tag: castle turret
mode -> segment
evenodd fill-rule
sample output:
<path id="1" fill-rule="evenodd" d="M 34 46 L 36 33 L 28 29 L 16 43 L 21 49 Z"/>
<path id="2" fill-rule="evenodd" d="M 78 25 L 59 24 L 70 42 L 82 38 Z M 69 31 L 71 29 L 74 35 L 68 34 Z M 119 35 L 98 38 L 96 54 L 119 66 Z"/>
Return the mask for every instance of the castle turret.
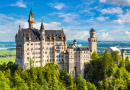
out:
<path id="1" fill-rule="evenodd" d="M 29 27 L 29 28 L 34 29 L 34 22 L 35 24 L 34 16 L 32 10 L 32 8 L 29 15 L 29 21 L 28 19 Z"/>
<path id="2" fill-rule="evenodd" d="M 43 25 L 43 21 L 41 24 L 40 31 L 40 41 L 41 45 L 40 43 L 41 53 L 41 66 L 44 67 L 45 65 L 45 30 Z"/>
<path id="3" fill-rule="evenodd" d="M 76 47 L 77 45 L 77 41 L 75 39 L 73 42 L 73 46 Z"/>
<path id="4" fill-rule="evenodd" d="M 16 33 L 15 38 L 15 42 L 17 42 L 17 39 L 18 33 Z M 19 26 L 19 31 L 21 31 L 20 24 Z"/>
<path id="5" fill-rule="evenodd" d="M 90 33 L 90 38 L 88 38 L 89 46 L 89 48 L 93 54 L 94 50 L 95 51 L 97 52 L 97 38 L 95 38 L 95 35 L 96 31 L 92 28 L 89 33 Z"/>

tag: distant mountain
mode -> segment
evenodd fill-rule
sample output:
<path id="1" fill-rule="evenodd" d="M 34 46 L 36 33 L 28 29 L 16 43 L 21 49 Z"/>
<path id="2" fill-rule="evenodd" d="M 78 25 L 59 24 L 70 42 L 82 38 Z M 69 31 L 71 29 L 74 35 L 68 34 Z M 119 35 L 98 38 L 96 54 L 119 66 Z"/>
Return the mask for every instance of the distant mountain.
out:
<path id="1" fill-rule="evenodd" d="M 128 41 L 98 41 L 97 44 L 98 47 L 102 47 L 106 48 L 115 46 L 119 48 L 130 48 L 130 42 Z M 7 49 L 15 49 L 16 47 L 16 43 L 14 42 L 0 42 L 0 50 Z M 86 38 L 86 41 L 82 40 L 75 40 L 77 41 L 77 45 L 80 47 L 84 46 L 87 47 L 88 47 L 89 44 Z M 67 44 L 73 44 L 73 40 L 69 40 L 68 39 Z"/>

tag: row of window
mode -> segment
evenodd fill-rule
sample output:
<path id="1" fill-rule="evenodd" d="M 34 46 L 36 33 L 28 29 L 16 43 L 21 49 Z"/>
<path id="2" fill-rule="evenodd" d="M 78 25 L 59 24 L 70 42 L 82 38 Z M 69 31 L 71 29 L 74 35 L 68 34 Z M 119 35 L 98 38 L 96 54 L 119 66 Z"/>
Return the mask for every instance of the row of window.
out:
<path id="1" fill-rule="evenodd" d="M 31 54 L 40 54 L 40 52 L 34 52 Z M 51 52 L 50 50 L 49 54 L 54 54 L 54 51 Z M 47 52 L 46 50 L 45 54 L 47 54 Z M 26 54 L 29 55 L 29 53 Z M 44 51 L 42 52 L 44 53 Z"/>
<path id="2" fill-rule="evenodd" d="M 81 52 L 83 51 L 79 52 L 80 53 L 89 53 L 87 51 Z M 73 54 L 73 52 L 70 53 Z M 74 53 L 76 53 L 75 51 Z"/>
<path id="3" fill-rule="evenodd" d="M 45 48 L 48 49 L 54 49 L 54 47 L 49 47 L 51 48 L 47 47 Z M 63 49 L 63 47 L 56 47 L 56 49 Z M 35 50 L 40 50 L 42 48 L 35 48 Z M 28 47 L 27 50 L 30 50 Z M 30 49 L 33 50 L 33 48 Z M 44 50 L 44 47 L 43 48 Z"/>
<path id="4" fill-rule="evenodd" d="M 59 46 L 57 46 L 56 49 L 63 49 L 63 47 Z"/>
<path id="5" fill-rule="evenodd" d="M 63 55 L 57 55 L 57 59 L 59 57 L 63 57 Z"/>
<path id="6" fill-rule="evenodd" d="M 54 59 L 50 60 L 45 60 L 46 62 L 54 62 Z M 57 61 L 63 61 L 63 59 L 57 59 Z M 36 61 L 36 63 L 37 63 L 42 61 Z M 44 60 L 43 60 L 43 61 L 44 61 Z"/>
<path id="7" fill-rule="evenodd" d="M 54 43 L 47 43 L 47 45 L 54 45 Z M 40 45 L 40 43 L 35 43 L 35 45 Z M 55 45 L 58 45 L 58 43 L 55 43 Z M 59 45 L 62 45 L 62 43 L 59 43 Z M 29 44 L 28 42 L 27 45 L 30 45 Z M 30 44 L 31 45 L 33 45 L 33 43 Z"/>

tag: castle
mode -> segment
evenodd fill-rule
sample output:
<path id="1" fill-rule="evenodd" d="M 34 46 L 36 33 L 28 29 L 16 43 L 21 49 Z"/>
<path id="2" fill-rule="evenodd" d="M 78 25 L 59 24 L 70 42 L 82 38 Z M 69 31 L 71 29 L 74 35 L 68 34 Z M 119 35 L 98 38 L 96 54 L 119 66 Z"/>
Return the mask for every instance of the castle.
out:
<path id="1" fill-rule="evenodd" d="M 34 67 L 38 67 L 40 66 L 44 67 L 46 64 L 54 62 L 54 63 L 59 65 L 61 69 L 67 69 L 68 73 L 72 73 L 75 77 L 77 74 L 81 74 L 84 78 L 84 73 L 86 65 L 89 63 L 90 63 L 91 58 L 91 54 L 95 51 L 97 51 L 97 38 L 95 38 L 95 30 L 92 28 L 90 31 L 90 38 L 88 38 L 89 44 L 89 48 L 81 48 L 77 47 L 77 41 L 75 40 L 74 39 L 73 44 L 68 44 L 67 46 L 67 41 L 66 36 L 63 29 L 59 30 L 45 30 L 44 27 L 43 22 L 41 23 L 40 30 L 36 29 L 34 26 L 35 21 L 33 13 L 31 8 L 28 21 L 29 25 L 29 28 L 25 29 L 22 29 L 19 25 L 19 29 L 18 32 L 15 37 L 16 47 L 16 57 L 15 64 L 20 64 L 20 65 L 23 70 L 26 66 L 27 70 L 30 66 L 29 58 L 30 59 L 32 59 L 34 64 Z"/>

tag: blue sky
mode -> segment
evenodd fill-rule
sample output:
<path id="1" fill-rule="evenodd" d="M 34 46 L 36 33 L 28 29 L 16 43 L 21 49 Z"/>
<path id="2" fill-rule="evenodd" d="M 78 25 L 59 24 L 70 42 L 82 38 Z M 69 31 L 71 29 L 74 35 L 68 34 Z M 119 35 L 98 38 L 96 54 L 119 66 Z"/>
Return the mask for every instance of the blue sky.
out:
<path id="1" fill-rule="evenodd" d="M 33 11 L 35 20 L 35 27 L 39 29 L 40 28 L 40 24 L 43 18 L 44 25 L 46 30 L 60 30 L 63 28 L 67 37 L 67 40 L 71 40 L 76 39 L 87 41 L 87 40 L 89 36 L 89 30 L 93 27 L 96 31 L 96 37 L 97 37 L 99 41 L 130 41 L 130 0 L 9 0 L 3 1 L 5 0 L 0 0 L 0 42 L 10 42 L 10 41 L 14 42 L 15 40 L 15 35 L 18 31 L 18 27 L 20 23 L 22 29 L 23 28 L 28 28 L 28 18 L 31 7 Z"/>

